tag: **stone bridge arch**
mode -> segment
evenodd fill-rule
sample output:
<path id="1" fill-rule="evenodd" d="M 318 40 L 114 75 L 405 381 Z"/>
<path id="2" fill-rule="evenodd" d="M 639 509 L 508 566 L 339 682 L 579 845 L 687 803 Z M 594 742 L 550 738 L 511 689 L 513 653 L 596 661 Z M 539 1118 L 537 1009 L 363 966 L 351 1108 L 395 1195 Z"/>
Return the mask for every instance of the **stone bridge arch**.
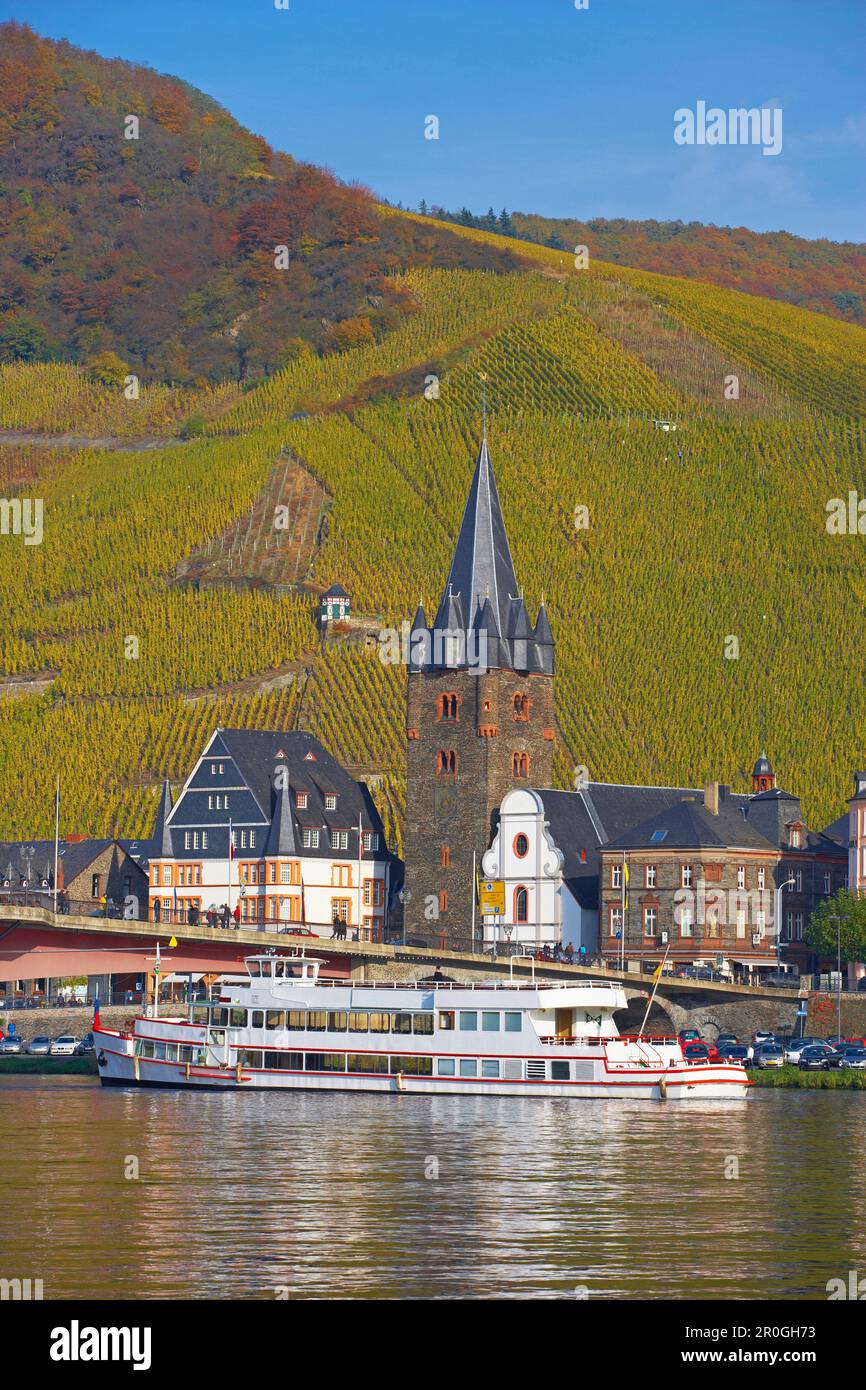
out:
<path id="1" fill-rule="evenodd" d="M 756 1031 L 771 1031 L 781 1035 L 794 1033 L 796 1029 L 798 1001 L 787 999 L 728 997 L 715 993 L 681 992 L 660 988 L 655 997 L 645 1029 L 648 1034 L 673 1034 L 685 1029 L 697 1029 L 706 1042 L 714 1042 L 720 1033 L 731 1032 L 742 1038 L 750 1038 Z M 635 989 L 625 986 L 628 1008 L 615 1013 L 616 1025 L 622 1033 L 634 1033 L 639 1031 L 650 993 L 649 989 Z"/>

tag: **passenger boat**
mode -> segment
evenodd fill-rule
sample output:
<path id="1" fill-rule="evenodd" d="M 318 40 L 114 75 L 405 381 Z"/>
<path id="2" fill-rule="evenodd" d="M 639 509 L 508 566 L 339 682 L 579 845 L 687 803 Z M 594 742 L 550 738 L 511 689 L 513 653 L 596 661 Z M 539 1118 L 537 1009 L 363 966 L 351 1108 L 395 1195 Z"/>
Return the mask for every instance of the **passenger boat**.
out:
<path id="1" fill-rule="evenodd" d="M 364 983 L 319 979 L 320 962 L 299 951 L 288 955 L 262 954 L 246 958 L 247 976 L 229 980 L 219 1001 L 190 1004 L 187 1017 L 136 1017 L 128 1032 L 94 1027 L 99 1076 L 105 1085 L 235 1089 L 269 1089 L 537 1096 L 564 1098 L 725 1099 L 745 1097 L 750 1083 L 742 1067 L 736 1063 L 688 1062 L 676 1037 L 620 1036 L 613 1015 L 627 1006 L 623 986 L 603 980 L 578 983 L 504 978 L 471 985 L 435 979 L 412 983 Z"/>

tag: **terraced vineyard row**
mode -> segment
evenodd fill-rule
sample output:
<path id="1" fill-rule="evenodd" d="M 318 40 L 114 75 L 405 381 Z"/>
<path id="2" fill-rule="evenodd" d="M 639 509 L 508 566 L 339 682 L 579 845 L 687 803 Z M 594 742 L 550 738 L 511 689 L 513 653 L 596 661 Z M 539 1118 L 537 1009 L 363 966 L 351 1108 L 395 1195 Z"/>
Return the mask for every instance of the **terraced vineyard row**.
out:
<path id="1" fill-rule="evenodd" d="M 99 384 L 84 368 L 66 363 L 0 364 L 0 430 L 42 431 L 90 436 L 131 438 L 148 435 L 171 436 L 178 433 L 183 422 L 193 413 L 207 419 L 219 414 L 239 398 L 239 388 L 231 382 L 216 387 L 176 388 L 159 385 L 140 385 L 138 399 L 126 397 L 123 377 L 113 386 Z"/>

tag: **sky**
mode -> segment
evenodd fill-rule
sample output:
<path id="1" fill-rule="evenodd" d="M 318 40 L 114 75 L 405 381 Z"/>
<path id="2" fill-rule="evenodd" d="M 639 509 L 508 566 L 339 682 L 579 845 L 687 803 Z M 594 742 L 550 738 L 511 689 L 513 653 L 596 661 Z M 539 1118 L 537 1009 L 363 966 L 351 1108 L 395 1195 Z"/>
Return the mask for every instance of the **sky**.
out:
<path id="1" fill-rule="evenodd" d="M 866 0 L 591 0 L 580 10 L 574 0 L 140 0 L 0 0 L 0 17 L 28 22 L 37 32 L 178 76 L 207 92 L 274 147 L 368 186 L 380 197 L 414 208 L 422 201 L 483 212 L 490 206 L 554 216 L 680 219 L 854 241 L 866 239 Z M 770 107 L 782 137 L 779 153 L 765 154 L 760 144 L 685 144 L 674 141 L 677 110 L 697 111 L 699 101 L 714 109 Z M 438 139 L 424 138 L 432 115 L 438 119 Z"/>

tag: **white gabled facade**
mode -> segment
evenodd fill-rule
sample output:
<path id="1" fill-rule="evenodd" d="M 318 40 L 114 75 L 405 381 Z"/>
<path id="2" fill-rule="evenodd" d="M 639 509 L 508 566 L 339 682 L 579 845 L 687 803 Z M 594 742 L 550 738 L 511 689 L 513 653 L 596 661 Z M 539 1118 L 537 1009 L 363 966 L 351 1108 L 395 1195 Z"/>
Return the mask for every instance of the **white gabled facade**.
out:
<path id="1" fill-rule="evenodd" d="M 485 879 L 503 881 L 505 890 L 505 914 L 501 917 L 483 916 L 484 946 L 508 941 L 533 946 L 560 944 L 578 953 L 583 945 L 587 954 L 594 954 L 598 944 L 598 913 L 582 907 L 568 885 L 564 872 L 565 859 L 564 848 L 555 844 L 547 821 L 542 794 L 531 789 L 518 789 L 507 792 L 501 803 L 498 826 L 490 847 L 482 857 L 481 870 Z"/>
<path id="2" fill-rule="evenodd" d="M 150 916 L 153 921 L 184 923 L 192 909 L 204 923 L 208 911 L 215 910 L 224 921 L 228 913 L 244 925 L 304 926 L 317 934 L 330 935 L 336 920 L 360 940 L 383 940 L 393 858 L 385 846 L 383 828 L 365 787 L 355 782 L 310 734 L 216 730 L 173 805 L 168 788 L 164 788 L 150 853 Z"/>

